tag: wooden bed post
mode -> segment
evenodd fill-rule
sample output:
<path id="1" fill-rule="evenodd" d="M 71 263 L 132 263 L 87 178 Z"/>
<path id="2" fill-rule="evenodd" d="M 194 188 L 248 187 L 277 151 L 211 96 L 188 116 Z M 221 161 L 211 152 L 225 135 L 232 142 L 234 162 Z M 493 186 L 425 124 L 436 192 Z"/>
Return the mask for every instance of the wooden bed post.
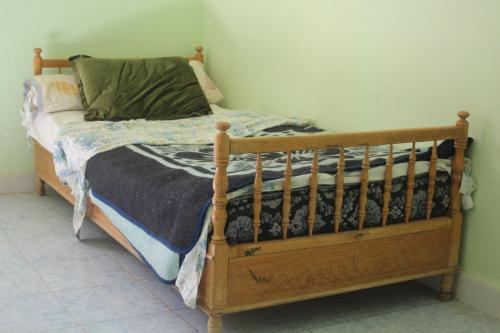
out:
<path id="1" fill-rule="evenodd" d="M 34 54 L 33 61 L 33 75 L 41 75 L 42 73 L 42 64 L 43 60 L 41 56 L 42 49 L 40 48 L 34 48 L 33 50 Z"/>
<path id="2" fill-rule="evenodd" d="M 42 64 L 43 60 L 41 56 L 42 49 L 40 48 L 34 48 L 33 50 L 34 54 L 33 61 L 33 75 L 38 75 L 42 74 Z M 44 196 L 45 194 L 45 182 L 41 179 L 39 175 L 35 173 L 35 189 L 36 193 L 40 196 Z M 36 154 L 37 156 L 37 151 L 36 146 L 34 150 L 35 158 L 35 162 L 36 164 L 38 160 Z M 35 169 L 38 170 L 37 166 Z"/>
<path id="3" fill-rule="evenodd" d="M 470 114 L 464 110 L 458 113 L 459 119 L 455 125 L 460 128 L 461 132 L 459 136 L 455 140 L 455 153 L 453 158 L 452 167 L 450 198 L 450 214 L 453 220 L 451 242 L 450 247 L 449 268 L 457 268 L 461 235 L 462 224 L 461 201 L 460 187 L 464 168 L 464 154 L 467 147 L 468 133 L 468 129 L 469 125 L 467 119 Z M 446 301 L 453 299 L 455 272 L 443 274 L 441 281 L 440 294 L 441 300 Z"/>
<path id="4" fill-rule="evenodd" d="M 214 144 L 214 160 L 216 168 L 215 175 L 213 181 L 213 189 L 214 193 L 212 202 L 213 206 L 212 220 L 213 232 L 207 253 L 207 268 L 209 271 L 208 276 L 207 291 L 209 302 L 208 306 L 209 318 L 207 327 L 209 333 L 220 333 L 222 329 L 221 313 L 226 304 L 227 292 L 228 258 L 228 246 L 225 236 L 225 227 L 227 219 L 227 209 L 226 211 L 228 182 L 227 169 L 230 151 L 230 137 L 226 134 L 231 124 L 224 122 L 218 122 L 216 127 L 219 132 L 217 133 Z"/>
<path id="5" fill-rule="evenodd" d="M 204 63 L 203 47 L 199 46 L 195 48 L 196 52 L 194 56 L 194 59 L 202 63 Z"/>

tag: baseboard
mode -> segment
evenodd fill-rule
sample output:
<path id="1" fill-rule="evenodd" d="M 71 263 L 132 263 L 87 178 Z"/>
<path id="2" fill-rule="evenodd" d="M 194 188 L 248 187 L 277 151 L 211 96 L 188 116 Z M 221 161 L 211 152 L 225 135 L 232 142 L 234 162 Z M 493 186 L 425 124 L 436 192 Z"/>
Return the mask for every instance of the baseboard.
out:
<path id="1" fill-rule="evenodd" d="M 455 294 L 456 299 L 477 309 L 490 315 L 500 319 L 500 289 L 479 278 L 470 276 L 462 273 L 457 275 L 457 280 Z M 440 277 L 429 277 L 431 278 L 420 279 L 419 282 L 436 290 L 439 290 Z"/>
<path id="2" fill-rule="evenodd" d="M 29 192 L 33 192 L 35 188 L 35 179 L 33 173 L 23 173 L 25 174 L 11 175 L 0 175 L 0 194 L 16 193 Z"/>

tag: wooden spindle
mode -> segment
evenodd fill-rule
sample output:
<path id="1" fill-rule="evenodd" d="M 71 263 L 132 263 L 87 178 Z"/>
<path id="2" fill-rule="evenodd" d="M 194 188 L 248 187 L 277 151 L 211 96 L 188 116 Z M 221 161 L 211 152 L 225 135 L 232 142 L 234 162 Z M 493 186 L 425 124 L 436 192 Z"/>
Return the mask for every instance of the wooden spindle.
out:
<path id="1" fill-rule="evenodd" d="M 291 178 L 292 174 L 291 159 L 291 153 L 289 150 L 287 153 L 287 159 L 286 166 L 284 174 L 285 177 L 283 186 L 282 209 L 282 229 L 283 239 L 287 239 L 288 228 L 290 220 L 291 198 Z"/>
<path id="2" fill-rule="evenodd" d="M 338 233 L 342 220 L 342 210 L 344 190 L 344 169 L 345 165 L 344 154 L 344 148 L 340 146 L 340 154 L 339 159 L 337 165 L 336 184 L 335 189 L 335 201 L 334 224 L 334 231 Z"/>
<path id="3" fill-rule="evenodd" d="M 368 184 L 369 162 L 369 147 L 368 143 L 365 147 L 365 154 L 364 159 L 362 163 L 362 169 L 360 181 L 360 186 L 359 209 L 359 213 L 358 217 L 359 221 L 358 225 L 358 229 L 361 230 L 363 229 L 366 216 L 366 209 L 368 189 Z"/>
<path id="4" fill-rule="evenodd" d="M 404 208 L 405 216 L 405 223 L 408 223 L 410 219 L 413 205 L 413 201 L 415 182 L 415 175 L 416 153 L 415 142 L 412 142 L 412 147 L 408 163 L 407 176 L 407 185 L 405 201 L 405 210 Z"/>
<path id="5" fill-rule="evenodd" d="M 308 226 L 308 235 L 312 236 L 315 223 L 316 219 L 316 205 L 317 201 L 318 179 L 319 164 L 318 157 L 318 151 L 316 148 L 314 151 L 313 159 L 311 167 L 311 173 L 309 183 L 309 189 L 308 212 L 307 222 Z"/>
<path id="6" fill-rule="evenodd" d="M 392 172 L 393 164 L 393 147 L 392 143 L 389 147 L 389 151 L 388 156 L 386 162 L 385 176 L 384 189 L 383 201 L 382 216 L 382 226 L 386 226 L 389 214 L 389 206 L 391 198 L 392 184 L 392 180 L 393 176 Z"/>
<path id="7" fill-rule="evenodd" d="M 258 243 L 258 236 L 260 228 L 261 219 L 260 217 L 261 213 L 262 197 L 262 162 L 261 155 L 259 152 L 256 159 L 256 171 L 254 183 L 254 193 L 253 200 L 254 198 L 253 207 L 253 223 L 254 243 Z"/>
<path id="8" fill-rule="evenodd" d="M 433 200 L 435 192 L 436 175 L 437 169 L 436 170 L 437 158 L 437 141 L 435 140 L 433 144 L 432 152 L 431 156 L 428 177 L 427 201 L 426 204 L 426 219 L 430 219 L 432 213 L 433 205 Z"/>

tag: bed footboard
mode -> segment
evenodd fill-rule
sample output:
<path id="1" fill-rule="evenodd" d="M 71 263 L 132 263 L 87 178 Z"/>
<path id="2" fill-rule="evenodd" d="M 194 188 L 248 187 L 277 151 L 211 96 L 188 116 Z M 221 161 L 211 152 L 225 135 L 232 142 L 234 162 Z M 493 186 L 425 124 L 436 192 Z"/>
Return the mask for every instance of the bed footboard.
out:
<path id="1" fill-rule="evenodd" d="M 464 165 L 464 154 L 467 143 L 469 112 L 458 112 L 459 119 L 454 126 L 338 134 L 324 134 L 305 136 L 278 137 L 231 138 L 227 134 L 230 124 L 219 123 L 214 149 L 216 171 L 213 183 L 214 190 L 212 223 L 214 231 L 210 242 L 206 259 L 206 266 L 200 286 L 199 303 L 209 314 L 209 332 L 221 332 L 221 314 L 307 299 L 441 274 L 442 278 L 441 298 L 446 300 L 452 297 L 454 273 L 457 269 L 462 220 L 459 191 Z M 254 236 L 254 243 L 227 245 L 224 233 L 227 217 L 226 211 L 228 180 L 226 171 L 230 154 L 256 153 L 253 212 L 254 235 L 259 230 L 262 193 L 262 154 L 272 152 L 288 152 L 283 183 L 282 230 L 287 230 L 290 221 L 292 162 L 291 151 L 312 150 L 314 155 L 310 174 L 307 224 L 308 236 L 287 239 L 285 231 L 282 240 L 260 241 Z M 340 152 L 336 173 L 334 226 L 331 234 L 314 234 L 313 229 L 316 218 L 318 179 L 318 150 L 337 146 Z M 364 146 L 365 152 L 360 177 L 360 191 L 357 230 L 339 232 L 344 186 L 344 147 Z M 364 225 L 368 191 L 370 146 L 389 145 L 389 155 L 386 162 L 381 226 L 366 229 Z M 447 217 L 431 218 L 435 188 L 437 153 L 437 141 L 452 138 L 456 144 L 452 165 L 449 212 Z M 411 149 L 408 164 L 403 224 L 387 225 L 392 180 L 393 144 L 410 143 Z M 430 164 L 425 220 L 410 221 L 415 181 L 416 142 L 433 142 Z"/>

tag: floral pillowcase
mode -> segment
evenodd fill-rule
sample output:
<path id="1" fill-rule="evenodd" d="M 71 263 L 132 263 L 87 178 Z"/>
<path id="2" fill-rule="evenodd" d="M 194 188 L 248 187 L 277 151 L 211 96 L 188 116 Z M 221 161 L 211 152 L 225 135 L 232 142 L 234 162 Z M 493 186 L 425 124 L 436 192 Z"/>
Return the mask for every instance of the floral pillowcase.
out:
<path id="1" fill-rule="evenodd" d="M 75 79 L 74 75 L 60 74 L 53 74 L 49 75 L 41 75 L 35 76 L 31 79 L 24 82 L 24 111 L 36 113 L 41 112 L 76 111 L 80 111 L 84 110 L 81 99 L 80 92 Z"/>

